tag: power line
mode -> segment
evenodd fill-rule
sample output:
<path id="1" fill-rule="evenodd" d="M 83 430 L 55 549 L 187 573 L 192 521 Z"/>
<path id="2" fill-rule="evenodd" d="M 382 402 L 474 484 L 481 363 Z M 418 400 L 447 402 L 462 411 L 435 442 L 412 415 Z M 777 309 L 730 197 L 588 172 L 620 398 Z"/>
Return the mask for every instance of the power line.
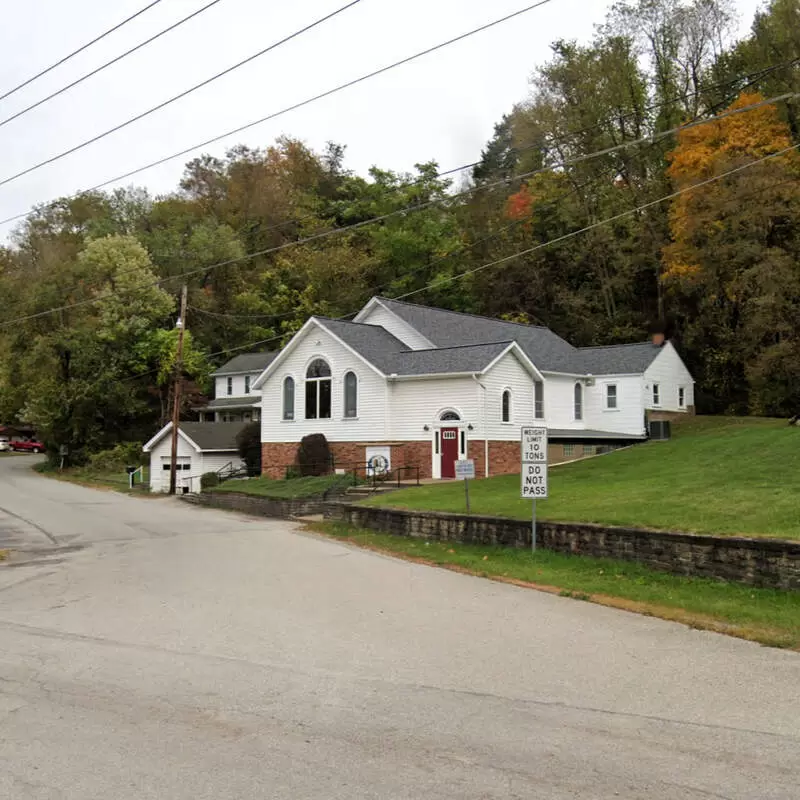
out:
<path id="1" fill-rule="evenodd" d="M 300 29 L 243 60 L 163 102 L 79 144 L 57 154 L 0 181 L 0 186 L 5 185 L 44 166 L 51 164 L 88 146 L 95 143 L 164 108 L 273 50 L 327 21 L 353 6 L 358 4 L 362 0 L 350 0 L 352 1 L 329 14 Z"/>
<path id="2" fill-rule="evenodd" d="M 180 157 L 231 136 L 327 97 L 427 55 L 505 22 L 548 3 L 553 0 L 539 0 L 539 2 L 441 43 L 371 72 L 271 114 L 201 142 L 141 167 L 98 184 L 85 191 L 94 191 Z M 225 73 L 221 73 L 211 79 L 164 103 L 70 149 L 37 164 L 17 174 L 0 181 L 0 186 L 5 184 L 91 144 L 108 135 L 157 110 Z"/>
<path id="3" fill-rule="evenodd" d="M 468 188 L 445 198 L 429 200 L 399 209 L 365 220 L 350 225 L 319 232 L 306 237 L 205 266 L 161 278 L 147 285 L 157 286 L 172 280 L 183 278 L 250 260 L 254 258 L 322 240 L 340 234 L 443 203 L 448 203 L 476 192 L 512 183 L 539 174 L 552 171 L 614 153 L 631 146 L 652 143 L 676 133 L 701 125 L 715 123 L 722 119 L 799 96 L 800 93 L 789 93 L 727 111 L 704 120 L 695 120 L 660 133 L 654 137 L 645 137 L 616 145 L 514 176 Z M 0 327 L 44 316 L 101 301 L 115 293 L 107 294 L 24 316 L 0 323 Z"/>
<path id="4" fill-rule="evenodd" d="M 155 0 L 119 23 L 46 68 L 20 84 L 9 90 L 0 96 L 0 100 L 3 100 L 64 63 L 101 40 L 107 36 L 141 15 L 161 2 L 161 0 Z"/>
<path id="5" fill-rule="evenodd" d="M 222 0 L 213 0 L 204 6 L 140 43 L 56 91 L 8 117 L 0 121 L 1 127 L 73 88 L 81 83 L 153 42 L 219 3 Z"/>

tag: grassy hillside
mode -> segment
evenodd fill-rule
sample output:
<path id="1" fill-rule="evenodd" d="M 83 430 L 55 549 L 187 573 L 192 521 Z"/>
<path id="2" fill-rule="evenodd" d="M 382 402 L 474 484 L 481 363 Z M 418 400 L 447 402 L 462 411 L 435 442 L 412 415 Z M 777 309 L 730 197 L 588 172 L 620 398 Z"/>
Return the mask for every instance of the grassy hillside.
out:
<path id="1" fill-rule="evenodd" d="M 651 442 L 596 458 L 550 469 L 550 498 L 537 502 L 537 512 L 540 519 L 593 522 L 694 532 L 767 536 L 800 539 L 800 428 L 789 427 L 785 421 L 749 418 L 699 417 L 680 423 L 670 442 Z M 519 476 L 505 476 L 470 482 L 472 513 L 522 518 L 530 517 L 532 503 L 519 497 Z M 454 512 L 464 512 L 464 489 L 460 481 L 404 490 L 368 500 L 368 504 Z"/>

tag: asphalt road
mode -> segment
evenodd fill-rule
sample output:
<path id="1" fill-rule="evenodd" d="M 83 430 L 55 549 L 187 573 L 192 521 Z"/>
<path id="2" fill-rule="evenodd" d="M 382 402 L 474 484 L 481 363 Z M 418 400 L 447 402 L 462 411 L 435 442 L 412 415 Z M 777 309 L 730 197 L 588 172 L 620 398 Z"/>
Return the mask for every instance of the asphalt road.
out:
<path id="1" fill-rule="evenodd" d="M 653 619 L 387 558 L 303 533 L 299 526 L 201 509 L 168 499 L 137 499 L 56 482 L 31 474 L 27 458 L 0 458 L 0 542 L 17 549 L 12 566 L 0 566 L 0 798 L 163 800 L 418 798 L 664 799 L 797 800 L 800 776 L 800 656 Z"/>

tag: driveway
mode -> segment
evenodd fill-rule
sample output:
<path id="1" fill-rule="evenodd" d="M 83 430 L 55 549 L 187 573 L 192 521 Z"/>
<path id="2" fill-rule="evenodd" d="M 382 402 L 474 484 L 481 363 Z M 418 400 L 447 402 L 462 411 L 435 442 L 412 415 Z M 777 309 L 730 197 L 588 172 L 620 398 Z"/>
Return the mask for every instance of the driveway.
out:
<path id="1" fill-rule="evenodd" d="M 133 498 L 44 479 L 29 472 L 29 458 L 0 459 L 0 532 L 18 548 L 17 566 L 0 567 L 0 798 L 205 800 L 403 798 L 468 798 L 760 800 L 796 798 L 800 775 L 800 656 L 653 619 L 388 558 L 304 533 L 301 526 L 188 506 L 175 499 Z"/>

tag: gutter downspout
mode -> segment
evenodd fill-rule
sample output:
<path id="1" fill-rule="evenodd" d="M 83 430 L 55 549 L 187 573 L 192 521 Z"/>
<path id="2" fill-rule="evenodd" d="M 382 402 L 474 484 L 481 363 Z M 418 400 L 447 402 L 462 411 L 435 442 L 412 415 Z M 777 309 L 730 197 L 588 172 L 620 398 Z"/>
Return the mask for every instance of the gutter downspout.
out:
<path id="1" fill-rule="evenodd" d="M 482 423 L 484 430 L 484 477 L 489 478 L 489 447 L 488 430 L 486 422 L 486 399 L 487 387 L 478 380 L 478 374 L 473 374 L 473 378 L 478 386 L 483 389 L 482 418 Z"/>

